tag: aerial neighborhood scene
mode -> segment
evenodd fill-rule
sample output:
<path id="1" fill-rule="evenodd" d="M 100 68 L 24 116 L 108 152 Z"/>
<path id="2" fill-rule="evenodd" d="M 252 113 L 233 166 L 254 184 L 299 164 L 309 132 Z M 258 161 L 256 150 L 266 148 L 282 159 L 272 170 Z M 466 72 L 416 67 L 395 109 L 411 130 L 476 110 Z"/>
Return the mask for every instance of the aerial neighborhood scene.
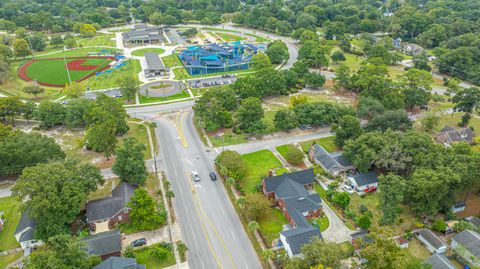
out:
<path id="1" fill-rule="evenodd" d="M 57 269 L 480 269 L 480 0 L 119 0 L 0 0 L 0 268 Z"/>

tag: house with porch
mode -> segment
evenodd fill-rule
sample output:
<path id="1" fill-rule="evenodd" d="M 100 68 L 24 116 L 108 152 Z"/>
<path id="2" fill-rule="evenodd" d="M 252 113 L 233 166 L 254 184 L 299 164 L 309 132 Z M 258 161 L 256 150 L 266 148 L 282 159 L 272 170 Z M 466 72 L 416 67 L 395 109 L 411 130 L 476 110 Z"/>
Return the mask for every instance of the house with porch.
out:
<path id="1" fill-rule="evenodd" d="M 286 229 L 280 233 L 280 240 L 287 253 L 291 257 L 300 254 L 301 247 L 315 237 L 321 238 L 321 234 L 318 228 L 310 224 L 308 220 L 321 216 L 322 202 L 320 196 L 312 189 L 315 182 L 315 177 L 312 169 L 304 170 L 265 178 L 262 182 L 262 188 L 265 196 L 279 207 L 289 222 Z"/>
<path id="2" fill-rule="evenodd" d="M 129 213 L 130 209 L 128 206 L 130 199 L 133 195 L 136 188 L 128 183 L 123 182 L 112 190 L 111 196 L 87 202 L 86 207 L 86 220 L 92 233 L 98 233 L 108 231 L 118 223 L 127 222 L 129 221 Z"/>

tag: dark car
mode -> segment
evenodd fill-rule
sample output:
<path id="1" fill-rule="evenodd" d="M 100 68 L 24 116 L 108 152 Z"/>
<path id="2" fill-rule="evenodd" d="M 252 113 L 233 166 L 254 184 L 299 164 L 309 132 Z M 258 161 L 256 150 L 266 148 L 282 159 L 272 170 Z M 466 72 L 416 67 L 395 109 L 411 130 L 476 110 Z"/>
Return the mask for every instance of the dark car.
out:
<path id="1" fill-rule="evenodd" d="M 215 173 L 213 172 L 212 172 L 209 174 L 211 179 L 212 180 L 214 181 L 217 180 L 217 177 Z"/>
<path id="2" fill-rule="evenodd" d="M 132 248 L 133 247 L 137 247 L 142 246 L 147 244 L 147 242 L 145 238 L 140 238 L 135 240 L 131 243 Z"/>

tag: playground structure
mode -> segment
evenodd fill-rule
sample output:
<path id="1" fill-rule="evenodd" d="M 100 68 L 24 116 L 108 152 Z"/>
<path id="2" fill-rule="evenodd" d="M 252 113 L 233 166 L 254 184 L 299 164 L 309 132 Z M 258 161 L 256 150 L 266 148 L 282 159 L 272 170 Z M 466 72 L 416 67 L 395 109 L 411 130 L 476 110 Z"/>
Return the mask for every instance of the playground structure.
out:
<path id="1" fill-rule="evenodd" d="M 245 44 L 239 41 L 229 43 L 214 43 L 203 46 L 189 46 L 177 55 L 190 75 L 194 76 L 198 75 L 241 70 L 245 70 L 249 69 L 251 59 L 254 54 L 258 53 L 259 47 L 252 44 Z"/>

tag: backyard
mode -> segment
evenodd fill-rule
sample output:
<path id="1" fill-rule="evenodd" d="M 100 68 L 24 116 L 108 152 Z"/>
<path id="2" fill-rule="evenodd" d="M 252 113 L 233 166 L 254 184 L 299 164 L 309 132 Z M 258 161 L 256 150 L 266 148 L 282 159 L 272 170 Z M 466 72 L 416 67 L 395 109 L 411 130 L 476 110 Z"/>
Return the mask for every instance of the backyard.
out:
<path id="1" fill-rule="evenodd" d="M 21 201 L 13 197 L 6 197 L 4 198 L 0 198 L 0 212 L 3 211 L 4 215 L 3 217 L 5 221 L 4 229 L 0 234 L 0 252 L 6 250 L 14 249 L 20 246 L 19 245 L 14 236 L 15 230 L 20 220 L 21 215 L 20 213 Z"/>

